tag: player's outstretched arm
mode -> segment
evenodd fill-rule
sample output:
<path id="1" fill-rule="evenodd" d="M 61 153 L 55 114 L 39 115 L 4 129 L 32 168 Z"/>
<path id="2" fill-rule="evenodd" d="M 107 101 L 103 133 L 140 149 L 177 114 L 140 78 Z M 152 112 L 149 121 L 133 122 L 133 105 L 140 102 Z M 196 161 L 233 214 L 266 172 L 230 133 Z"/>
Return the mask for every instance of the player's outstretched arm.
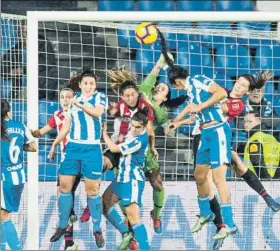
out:
<path id="1" fill-rule="evenodd" d="M 32 136 L 38 138 L 43 136 L 47 134 L 51 131 L 53 130 L 53 128 L 47 124 L 48 125 L 46 125 L 43 127 L 39 129 L 35 130 L 31 130 L 31 132 Z"/>
<path id="2" fill-rule="evenodd" d="M 110 150 L 112 152 L 117 153 L 121 152 L 120 146 L 115 143 L 109 136 L 107 133 L 107 126 L 105 122 L 103 125 L 103 138 L 107 146 Z"/>
<path id="3" fill-rule="evenodd" d="M 71 117 L 68 115 L 65 119 L 65 121 L 62 128 L 53 143 L 49 153 L 49 157 L 52 161 L 55 155 L 55 151 L 56 147 L 59 143 L 65 139 L 70 130 L 71 121 Z"/>
<path id="4" fill-rule="evenodd" d="M 157 81 L 157 77 L 161 69 L 168 65 L 167 64 L 164 57 L 162 53 L 159 59 L 153 68 L 150 73 L 144 80 L 140 86 L 140 92 L 146 94 L 148 97 L 152 89 Z M 169 58 L 174 61 L 172 54 L 168 53 Z"/>
<path id="5" fill-rule="evenodd" d="M 208 90 L 208 92 L 214 94 L 208 100 L 204 102 L 199 105 L 197 105 L 197 109 L 192 109 L 192 112 L 198 112 L 207 108 L 215 104 L 220 102 L 222 100 L 227 97 L 227 93 L 226 90 L 217 84 L 216 83 L 212 83 Z"/>
<path id="6" fill-rule="evenodd" d="M 189 103 L 178 115 L 177 117 L 173 119 L 173 122 L 178 122 L 182 120 L 185 116 L 191 112 L 191 103 Z"/>
<path id="7" fill-rule="evenodd" d="M 194 123 L 196 119 L 196 117 L 194 114 L 192 115 L 188 118 L 180 121 L 174 122 L 173 120 L 170 124 L 169 122 L 168 128 L 168 132 L 173 131 L 182 125 L 185 125 Z"/>

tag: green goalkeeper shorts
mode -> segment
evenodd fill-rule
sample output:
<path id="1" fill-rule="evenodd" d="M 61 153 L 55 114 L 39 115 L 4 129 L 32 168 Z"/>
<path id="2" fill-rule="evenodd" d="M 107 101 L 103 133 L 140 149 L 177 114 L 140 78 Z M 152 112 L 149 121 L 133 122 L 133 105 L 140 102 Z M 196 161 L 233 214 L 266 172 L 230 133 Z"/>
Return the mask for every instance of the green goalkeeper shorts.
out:
<path id="1" fill-rule="evenodd" d="M 149 146 L 145 160 L 145 166 L 143 170 L 146 174 L 146 172 L 150 172 L 153 169 L 159 168 L 159 164 L 158 160 L 155 159 L 152 152 L 150 147 Z"/>

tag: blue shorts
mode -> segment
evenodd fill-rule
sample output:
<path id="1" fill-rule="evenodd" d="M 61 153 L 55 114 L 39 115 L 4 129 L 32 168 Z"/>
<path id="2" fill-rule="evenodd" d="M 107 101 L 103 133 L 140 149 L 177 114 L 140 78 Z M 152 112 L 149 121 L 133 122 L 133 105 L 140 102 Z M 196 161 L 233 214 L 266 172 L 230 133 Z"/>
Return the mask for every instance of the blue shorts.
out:
<path id="1" fill-rule="evenodd" d="M 143 181 L 133 180 L 135 179 L 128 181 L 130 182 L 123 183 L 119 183 L 115 178 L 110 185 L 109 188 L 121 201 L 122 206 L 128 206 L 133 203 L 135 203 L 139 205 L 140 208 L 142 204 L 142 196 L 145 184 L 145 182 Z"/>
<path id="2" fill-rule="evenodd" d="M 223 123 L 206 128 L 202 129 L 200 141 L 198 151 L 196 157 L 196 164 L 201 165 L 210 164 L 212 169 L 216 168 L 224 164 L 231 164 L 231 130 L 229 124 L 226 122 Z"/>
<path id="3" fill-rule="evenodd" d="M 24 188 L 24 184 L 14 185 L 7 182 L 1 182 L 1 209 L 3 209 L 10 213 L 13 212 L 18 212 L 18 208 L 19 209 L 22 192 Z"/>
<path id="4" fill-rule="evenodd" d="M 101 145 L 97 144 L 93 145 L 89 144 L 81 144 L 70 142 L 66 145 L 65 156 L 64 160 L 60 163 L 59 174 L 62 175 L 71 175 L 76 176 L 79 172 L 86 178 L 94 180 L 101 179 L 102 173 L 103 160 L 102 155 Z"/>

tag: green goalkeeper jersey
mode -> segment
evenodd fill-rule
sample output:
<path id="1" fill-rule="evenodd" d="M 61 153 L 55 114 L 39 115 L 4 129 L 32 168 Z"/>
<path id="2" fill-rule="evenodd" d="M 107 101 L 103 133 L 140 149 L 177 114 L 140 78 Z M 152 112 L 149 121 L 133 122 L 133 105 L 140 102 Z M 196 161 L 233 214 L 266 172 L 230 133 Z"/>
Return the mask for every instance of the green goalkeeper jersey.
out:
<path id="1" fill-rule="evenodd" d="M 168 118 L 167 107 L 166 109 L 165 105 L 161 105 L 161 106 L 157 104 L 153 97 L 152 89 L 153 89 L 156 82 L 157 78 L 156 76 L 150 73 L 144 80 L 141 85 L 140 87 L 140 91 L 147 102 L 153 107 L 154 111 L 154 115 L 155 119 L 154 126 L 161 126 L 165 124 L 167 122 Z"/>

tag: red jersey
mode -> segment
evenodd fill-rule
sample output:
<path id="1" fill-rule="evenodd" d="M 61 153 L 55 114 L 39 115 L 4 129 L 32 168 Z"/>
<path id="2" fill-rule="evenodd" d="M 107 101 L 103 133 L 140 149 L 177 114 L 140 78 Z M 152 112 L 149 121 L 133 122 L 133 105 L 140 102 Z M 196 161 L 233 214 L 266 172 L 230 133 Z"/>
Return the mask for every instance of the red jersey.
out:
<path id="1" fill-rule="evenodd" d="M 63 122 L 66 116 L 65 112 L 62 110 L 58 110 L 54 112 L 54 113 L 47 122 L 47 123 L 51 128 L 56 129 L 57 129 L 57 133 L 59 133 L 63 126 Z M 61 153 L 64 153 L 65 149 L 65 147 L 68 141 L 66 137 L 60 144 L 61 149 Z"/>
<path id="2" fill-rule="evenodd" d="M 135 109 L 131 109 L 121 98 L 117 104 L 117 112 L 116 116 L 120 117 L 119 118 L 115 120 L 114 129 L 115 133 L 117 137 L 117 141 L 118 143 L 122 143 L 129 130 L 129 125 L 132 117 L 138 110 L 139 109 L 144 109 L 142 108 L 147 107 L 149 108 L 148 115 L 148 120 L 150 121 L 154 121 L 153 109 L 150 104 L 143 99 L 143 98 L 139 97 L 139 100 L 136 108 Z"/>

